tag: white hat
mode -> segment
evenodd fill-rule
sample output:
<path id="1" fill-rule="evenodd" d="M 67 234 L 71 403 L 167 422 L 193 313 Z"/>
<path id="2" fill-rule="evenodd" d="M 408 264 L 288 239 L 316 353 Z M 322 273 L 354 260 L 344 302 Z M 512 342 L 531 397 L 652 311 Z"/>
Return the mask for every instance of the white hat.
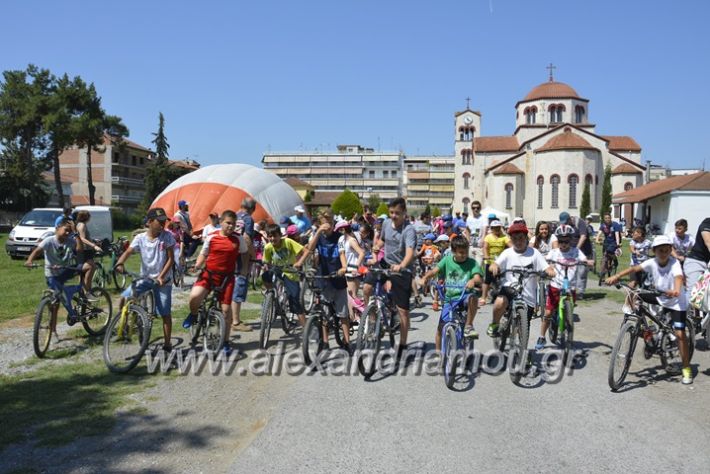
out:
<path id="1" fill-rule="evenodd" d="M 435 240 L 435 242 L 442 242 L 446 241 L 447 242 L 450 240 L 448 235 L 444 234 L 440 234 Z"/>
<path id="2" fill-rule="evenodd" d="M 659 235 L 654 238 L 652 245 L 653 248 L 663 245 L 672 245 L 672 242 L 670 238 L 666 235 Z"/>
<path id="3" fill-rule="evenodd" d="M 298 205 L 294 207 L 294 211 L 297 212 L 304 213 L 306 212 L 303 206 L 302 205 Z"/>
<path id="4" fill-rule="evenodd" d="M 501 227 L 502 225 L 500 221 L 498 220 L 493 220 L 489 225 L 489 227 Z"/>
<path id="5" fill-rule="evenodd" d="M 387 217 L 387 214 L 382 214 L 378 216 L 379 219 L 383 219 L 383 220 L 387 219 L 388 215 Z"/>

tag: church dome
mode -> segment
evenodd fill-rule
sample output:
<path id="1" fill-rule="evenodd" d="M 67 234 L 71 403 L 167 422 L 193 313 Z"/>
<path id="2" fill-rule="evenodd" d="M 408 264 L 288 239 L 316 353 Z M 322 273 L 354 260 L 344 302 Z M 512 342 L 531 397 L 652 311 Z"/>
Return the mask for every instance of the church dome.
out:
<path id="1" fill-rule="evenodd" d="M 565 127 L 564 132 L 552 138 L 541 147 L 536 150 L 536 152 L 540 152 L 562 150 L 598 150 L 596 148 L 583 138 L 573 133 L 569 127 Z"/>
<path id="2" fill-rule="evenodd" d="M 580 98 L 576 91 L 570 86 L 564 83 L 552 81 L 548 81 L 537 86 L 530 91 L 525 97 L 522 102 L 530 101 L 540 99 L 574 98 L 578 99 Z"/>

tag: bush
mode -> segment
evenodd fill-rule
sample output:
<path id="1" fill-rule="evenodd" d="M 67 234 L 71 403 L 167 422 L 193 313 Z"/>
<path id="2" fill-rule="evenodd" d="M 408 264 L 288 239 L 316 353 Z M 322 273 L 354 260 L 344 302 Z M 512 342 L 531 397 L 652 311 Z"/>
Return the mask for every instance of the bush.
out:
<path id="1" fill-rule="evenodd" d="M 347 189 L 342 193 L 333 201 L 332 208 L 334 214 L 339 215 L 346 219 L 351 219 L 355 213 L 362 214 L 363 208 L 358 195 Z"/>
<path id="2" fill-rule="evenodd" d="M 432 213 L 431 212 L 432 217 L 439 217 L 441 214 L 440 208 L 437 206 L 433 208 Z"/>
<path id="3" fill-rule="evenodd" d="M 388 209 L 387 205 L 385 202 L 381 202 L 377 208 L 377 209 L 375 213 L 378 216 L 383 214 L 388 215 L 389 210 Z"/>
<path id="4" fill-rule="evenodd" d="M 120 209 L 114 208 L 110 208 L 113 224 L 113 228 L 116 230 L 129 230 L 143 227 L 143 216 L 137 213 L 129 214 Z"/>

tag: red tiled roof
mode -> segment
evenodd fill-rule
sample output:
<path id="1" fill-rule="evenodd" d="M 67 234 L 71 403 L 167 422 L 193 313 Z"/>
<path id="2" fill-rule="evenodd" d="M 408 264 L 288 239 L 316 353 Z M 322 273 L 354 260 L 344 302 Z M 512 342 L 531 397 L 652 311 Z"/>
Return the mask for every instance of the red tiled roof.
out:
<path id="1" fill-rule="evenodd" d="M 152 150 L 134 142 L 124 137 L 120 140 L 126 145 L 133 148 L 152 153 Z M 104 143 L 108 144 L 109 143 L 115 143 L 115 144 L 119 143 L 119 139 L 112 136 L 108 134 L 104 134 Z"/>
<path id="2" fill-rule="evenodd" d="M 602 136 L 601 137 L 609 142 L 608 145 L 609 150 L 614 151 L 629 151 L 640 152 L 641 148 L 639 144 L 631 137 L 627 136 Z"/>
<path id="3" fill-rule="evenodd" d="M 522 170 L 515 165 L 511 163 L 506 163 L 492 173 L 495 175 L 500 175 L 521 174 L 525 174 Z"/>
<path id="4" fill-rule="evenodd" d="M 199 163 L 192 161 L 189 162 L 185 160 L 169 160 L 169 164 L 180 168 L 192 170 L 196 170 L 200 167 Z"/>
<path id="5" fill-rule="evenodd" d="M 489 136 L 487 137 L 479 137 L 474 139 L 474 152 L 517 152 L 520 146 L 516 136 Z"/>
<path id="6" fill-rule="evenodd" d="M 641 170 L 627 163 L 623 163 L 612 170 L 612 175 L 623 174 L 639 174 L 643 172 Z"/>
<path id="7" fill-rule="evenodd" d="M 614 195 L 612 201 L 615 204 L 619 204 L 643 202 L 655 197 L 665 194 L 675 190 L 699 190 L 710 191 L 710 172 L 700 172 L 682 176 L 674 176 L 649 183 L 634 189 Z"/>
<path id="8" fill-rule="evenodd" d="M 306 202 L 305 201 L 305 205 L 311 207 L 319 207 L 323 206 L 330 207 L 335 199 L 341 194 L 341 192 L 335 191 L 315 191 L 310 201 Z"/>
<path id="9" fill-rule="evenodd" d="M 567 127 L 563 133 L 555 136 L 548 141 L 541 147 L 536 150 L 536 152 L 541 152 L 558 150 L 581 149 L 597 150 L 586 140 L 580 136 L 572 133 L 571 128 Z"/>
<path id="10" fill-rule="evenodd" d="M 314 186 L 307 182 L 296 177 L 289 177 L 283 180 L 292 187 L 306 187 L 312 189 L 314 188 Z"/>
<path id="11" fill-rule="evenodd" d="M 532 89 L 525 97 L 522 101 L 528 101 L 546 98 L 579 98 L 578 94 L 573 88 L 566 84 L 559 82 L 550 81 L 541 84 Z"/>

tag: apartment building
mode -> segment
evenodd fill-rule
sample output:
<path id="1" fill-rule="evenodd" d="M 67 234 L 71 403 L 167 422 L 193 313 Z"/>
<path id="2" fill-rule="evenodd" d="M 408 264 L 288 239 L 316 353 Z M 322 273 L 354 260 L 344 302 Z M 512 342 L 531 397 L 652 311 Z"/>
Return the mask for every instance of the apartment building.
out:
<path id="1" fill-rule="evenodd" d="M 316 192 L 327 192 L 342 191 L 347 188 L 366 199 L 371 195 L 377 194 L 383 199 L 389 199 L 402 195 L 403 167 L 404 154 L 400 151 L 394 152 L 377 151 L 357 145 L 338 145 L 336 151 L 280 152 L 265 153 L 262 158 L 263 168 L 278 175 L 283 179 L 296 178 L 306 182 L 313 186 Z"/>
<path id="2" fill-rule="evenodd" d="M 444 213 L 449 211 L 454 198 L 454 182 L 455 178 L 454 169 L 455 165 L 453 156 L 406 156 L 403 161 L 404 175 L 403 194 L 406 198 L 408 209 L 415 210 L 424 210 L 428 203 L 432 209 L 437 207 Z"/>

